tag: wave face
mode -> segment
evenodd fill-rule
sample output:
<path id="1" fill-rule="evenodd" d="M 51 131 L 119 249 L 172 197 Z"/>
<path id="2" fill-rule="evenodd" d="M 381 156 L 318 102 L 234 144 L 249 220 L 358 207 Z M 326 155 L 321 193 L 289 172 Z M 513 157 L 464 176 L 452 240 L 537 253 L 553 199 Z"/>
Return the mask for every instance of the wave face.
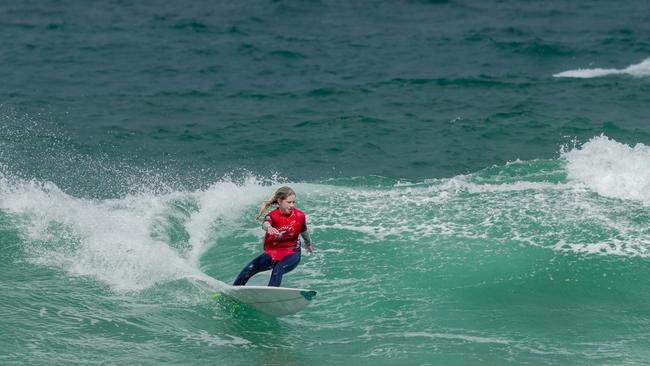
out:
<path id="1" fill-rule="evenodd" d="M 235 182 L 226 178 L 200 190 L 145 191 L 108 199 L 79 198 L 64 192 L 53 183 L 21 180 L 5 172 L 0 182 L 0 206 L 3 242 L 14 244 L 5 248 L 5 272 L 24 289 L 37 292 L 46 277 L 50 286 L 28 306 L 40 316 L 21 326 L 15 313 L 7 313 L 11 327 L 39 329 L 50 322 L 61 324 L 59 346 L 69 345 L 67 337 L 84 334 L 91 347 L 102 349 L 97 359 L 113 359 L 115 349 L 101 341 L 112 326 L 128 329 L 117 338 L 133 336 L 150 343 L 150 350 L 130 348 L 133 357 L 162 353 L 174 342 L 189 350 L 210 346 L 215 357 L 234 360 L 230 352 L 242 348 L 261 358 L 269 347 L 288 349 L 300 338 L 309 354 L 297 354 L 301 360 L 317 360 L 336 347 L 333 363 L 344 362 L 346 357 L 425 360 L 437 349 L 443 360 L 454 360 L 454 352 L 469 348 L 471 360 L 487 353 L 494 363 L 508 353 L 519 360 L 552 360 L 560 364 L 576 357 L 616 360 L 628 358 L 630 342 L 644 342 L 645 332 L 629 331 L 639 310 L 629 305 L 629 301 L 650 301 L 642 290 L 650 249 L 647 226 L 650 155 L 645 145 L 628 146 L 602 135 L 575 147 L 565 147 L 557 159 L 513 162 L 450 178 L 409 181 L 373 176 L 331 179 L 319 182 L 265 182 L 253 177 Z M 299 206 L 307 212 L 317 251 L 285 278 L 284 286 L 316 288 L 321 294 L 307 311 L 279 323 L 228 301 L 211 299 L 211 293 L 233 280 L 243 265 L 261 251 L 261 230 L 251 222 L 259 203 L 279 185 L 289 183 L 298 193 Z M 601 334 L 605 330 L 621 334 L 620 343 L 608 344 L 608 356 L 602 356 Z M 14 310 L 21 306 L 22 290 L 9 290 L 2 306 Z M 591 320 L 591 324 L 559 331 L 567 322 L 576 324 Z M 264 284 L 269 274 L 259 274 L 251 283 Z M 67 326 L 71 319 L 82 325 L 81 329 Z M 26 269 L 35 275 L 27 279 L 19 274 Z M 597 319 L 592 317 L 594 302 L 598 302 Z M 183 352 L 173 353 L 168 360 L 177 360 Z M 276 326 L 289 333 L 278 337 Z M 171 324 L 181 332 L 167 333 Z M 570 329 L 581 329 L 577 340 Z M 29 329 L 23 337 L 35 336 Z"/>

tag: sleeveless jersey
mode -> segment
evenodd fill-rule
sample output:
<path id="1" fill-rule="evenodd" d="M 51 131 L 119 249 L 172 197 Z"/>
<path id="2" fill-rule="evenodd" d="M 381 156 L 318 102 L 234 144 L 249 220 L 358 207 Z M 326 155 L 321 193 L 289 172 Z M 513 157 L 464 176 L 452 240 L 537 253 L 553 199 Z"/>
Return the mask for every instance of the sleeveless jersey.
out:
<path id="1" fill-rule="evenodd" d="M 305 214 L 299 209 L 293 208 L 288 216 L 282 215 L 279 208 L 268 213 L 265 217 L 264 222 L 269 222 L 271 226 L 277 229 L 281 235 L 272 235 L 266 233 L 264 243 L 264 251 L 269 254 L 274 261 L 279 261 L 288 255 L 300 251 L 299 234 L 307 230 L 306 219 Z"/>

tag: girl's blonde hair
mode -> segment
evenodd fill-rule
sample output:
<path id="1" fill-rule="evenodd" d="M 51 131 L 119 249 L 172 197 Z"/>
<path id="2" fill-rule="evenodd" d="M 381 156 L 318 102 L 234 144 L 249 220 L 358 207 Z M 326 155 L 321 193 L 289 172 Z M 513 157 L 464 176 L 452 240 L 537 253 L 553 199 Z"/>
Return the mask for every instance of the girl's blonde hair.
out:
<path id="1" fill-rule="evenodd" d="M 273 196 L 263 202 L 261 206 L 258 214 L 255 219 L 256 221 L 259 217 L 263 215 L 266 210 L 273 204 L 278 204 L 279 200 L 283 200 L 292 195 L 296 195 L 294 190 L 288 186 L 284 186 L 277 189 Z"/>

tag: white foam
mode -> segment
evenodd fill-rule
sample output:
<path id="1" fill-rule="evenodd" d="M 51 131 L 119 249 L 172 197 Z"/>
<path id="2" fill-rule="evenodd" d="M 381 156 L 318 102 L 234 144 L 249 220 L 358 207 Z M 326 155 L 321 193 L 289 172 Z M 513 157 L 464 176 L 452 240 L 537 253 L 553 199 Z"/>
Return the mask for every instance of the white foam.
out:
<path id="1" fill-rule="evenodd" d="M 650 58 L 648 58 L 641 62 L 641 63 L 629 66 L 623 69 L 604 69 L 600 68 L 588 69 L 582 69 L 570 70 L 555 74 L 552 76 L 557 77 L 584 78 L 593 78 L 614 75 L 620 75 L 622 74 L 637 77 L 643 77 L 650 76 Z"/>
<path id="2" fill-rule="evenodd" d="M 470 343 L 478 343 L 497 344 L 508 345 L 514 342 L 500 337 L 490 337 L 467 335 L 462 334 L 444 333 L 437 333 L 422 331 L 418 332 L 403 332 L 401 336 L 407 338 L 427 338 L 433 340 L 443 339 L 448 340 L 457 340 Z"/>
<path id="3" fill-rule="evenodd" d="M 237 184 L 231 181 L 217 182 L 204 191 L 198 191 L 193 194 L 200 208 L 191 215 L 190 219 L 185 226 L 190 236 L 190 243 L 192 250 L 189 258 L 196 266 L 201 256 L 210 246 L 214 244 L 214 240 L 233 226 L 233 220 L 241 215 L 243 210 L 264 200 L 269 194 L 269 188 L 263 186 L 255 177 L 250 177 L 242 184 Z"/>
<path id="4" fill-rule="evenodd" d="M 67 194 L 51 183 L 10 181 L 0 173 L 0 208 L 12 216 L 26 242 L 26 251 L 33 262 L 62 268 L 71 274 L 94 277 L 117 291 L 139 291 L 160 283 L 186 278 L 198 279 L 217 288 L 224 284 L 206 275 L 198 268 L 200 255 L 208 248 L 216 243 L 219 233 L 234 225 L 227 225 L 254 202 L 260 202 L 269 189 L 252 178 L 241 184 L 225 181 L 216 183 L 206 189 L 192 192 L 174 192 L 166 194 L 141 193 L 117 199 L 98 200 L 77 198 Z M 175 205 L 177 201 L 189 202 L 193 209 L 182 222 L 189 237 L 189 250 L 176 250 L 160 233 L 161 219 L 174 214 Z"/>
<path id="5" fill-rule="evenodd" d="M 638 223 L 631 208 L 644 210 L 642 203 L 650 203 L 650 153 L 645 145 L 639 144 L 633 148 L 601 136 L 594 138 L 581 147 L 562 152 L 562 157 L 557 161 L 542 162 L 543 170 L 529 170 L 528 164 L 519 177 L 511 175 L 511 169 L 499 175 L 499 167 L 493 167 L 490 171 L 391 187 L 320 187 L 305 190 L 315 198 L 310 204 L 315 228 L 324 231 L 347 231 L 348 235 L 332 235 L 343 240 L 337 244 L 345 251 L 350 240 L 363 245 L 379 245 L 394 241 L 407 246 L 411 243 L 437 245 L 448 242 L 486 243 L 517 243 L 554 250 L 593 255 L 639 256 L 650 257 L 650 244 L 645 225 Z M 623 201 L 610 202 L 612 197 Z"/>
<path id="6" fill-rule="evenodd" d="M 650 252 L 647 239 L 629 238 L 622 240 L 614 238 L 605 241 L 590 243 L 568 243 L 564 240 L 561 240 L 552 248 L 559 251 L 567 251 L 577 253 L 604 255 L 629 256 L 649 257 Z"/>
<path id="7" fill-rule="evenodd" d="M 633 147 L 611 140 L 606 136 L 602 135 L 593 138 L 582 146 L 563 153 L 562 156 L 566 163 L 567 176 L 570 181 L 584 185 L 590 190 L 606 197 L 640 201 L 646 204 L 650 204 L 650 147 L 639 143 Z"/>
<path id="8" fill-rule="evenodd" d="M 468 183 L 466 185 L 468 192 L 473 193 L 498 192 L 534 191 L 553 190 L 565 189 L 565 185 L 560 183 L 538 182 L 531 182 L 519 181 L 521 182 L 496 184 L 480 184 Z"/>

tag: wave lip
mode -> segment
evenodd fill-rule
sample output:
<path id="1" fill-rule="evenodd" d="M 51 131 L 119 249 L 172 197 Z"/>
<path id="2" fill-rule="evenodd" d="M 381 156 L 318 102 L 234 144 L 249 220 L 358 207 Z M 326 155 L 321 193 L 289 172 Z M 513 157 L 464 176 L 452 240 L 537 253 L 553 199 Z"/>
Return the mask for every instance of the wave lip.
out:
<path id="1" fill-rule="evenodd" d="M 583 184 L 591 190 L 605 197 L 640 201 L 650 206 L 650 147 L 640 143 L 632 147 L 612 140 L 604 135 L 593 138 L 582 146 L 563 153 L 566 164 L 567 175 L 568 179 Z"/>
<path id="2" fill-rule="evenodd" d="M 629 66 L 623 69 L 604 69 L 600 68 L 590 69 L 580 69 L 564 71 L 553 75 L 555 77 L 584 78 L 593 78 L 614 75 L 628 75 L 636 77 L 645 77 L 650 76 L 650 58 L 648 58 L 641 62 L 641 63 Z"/>

